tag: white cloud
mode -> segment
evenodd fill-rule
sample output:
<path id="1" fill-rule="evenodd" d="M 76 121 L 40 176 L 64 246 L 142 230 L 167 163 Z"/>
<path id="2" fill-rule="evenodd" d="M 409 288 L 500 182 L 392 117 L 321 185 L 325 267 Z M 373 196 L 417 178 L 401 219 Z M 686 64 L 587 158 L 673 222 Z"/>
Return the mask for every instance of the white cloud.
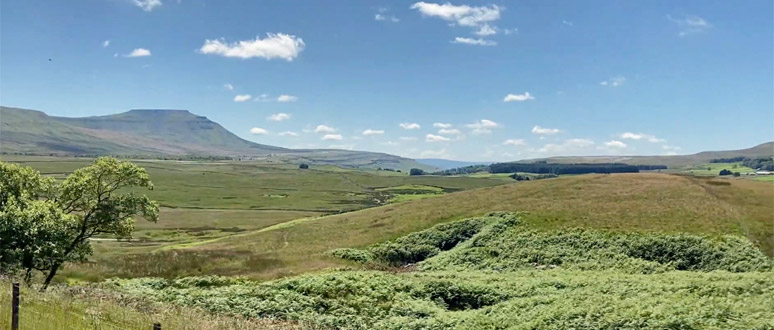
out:
<path id="1" fill-rule="evenodd" d="M 103 47 L 108 47 L 110 44 L 110 40 L 105 40 L 104 42 L 103 40 L 102 47 L 105 48 Z"/>
<path id="2" fill-rule="evenodd" d="M 224 39 L 206 40 L 199 52 L 203 54 L 214 54 L 226 57 L 233 57 L 246 59 L 256 57 L 260 57 L 268 60 L 276 58 L 280 58 L 289 61 L 295 59 L 304 48 L 305 44 L 303 40 L 295 36 L 281 33 L 268 33 L 266 38 L 262 39 L 259 37 L 253 40 L 247 40 L 230 43 L 226 43 Z"/>
<path id="3" fill-rule="evenodd" d="M 509 29 L 507 28 L 502 30 L 505 35 L 509 35 L 514 34 L 518 32 L 518 30 L 517 28 L 513 28 Z"/>
<path id="4" fill-rule="evenodd" d="M 622 149 L 627 147 L 627 146 L 624 142 L 616 140 L 612 140 L 610 141 L 604 142 L 605 147 L 613 149 Z"/>
<path id="5" fill-rule="evenodd" d="M 433 123 L 433 127 L 440 128 L 451 128 L 453 125 L 449 123 L 443 123 L 435 122 L 437 123 Z"/>
<path id="6" fill-rule="evenodd" d="M 284 94 L 277 97 L 277 102 L 281 102 L 285 103 L 290 102 L 294 102 L 298 100 L 298 97 L 290 95 L 284 95 Z"/>
<path id="7" fill-rule="evenodd" d="M 497 32 L 496 28 L 491 27 L 489 24 L 485 24 L 480 27 L 478 31 L 474 32 L 475 35 L 482 36 L 487 36 L 496 34 Z"/>
<path id="8" fill-rule="evenodd" d="M 400 140 L 405 141 L 415 141 L 418 139 L 415 137 L 399 137 Z"/>
<path id="9" fill-rule="evenodd" d="M 254 98 L 254 102 L 270 102 L 273 100 L 271 99 L 270 99 L 268 94 L 260 94 L 260 95 Z"/>
<path id="10" fill-rule="evenodd" d="M 570 27 L 574 26 L 574 23 L 570 21 L 564 20 L 563 18 L 562 23 L 563 24 L 567 26 L 572 26 Z"/>
<path id="11" fill-rule="evenodd" d="M 502 143 L 503 145 L 518 146 L 524 146 L 527 144 L 525 140 L 521 139 L 507 139 Z"/>
<path id="12" fill-rule="evenodd" d="M 457 37 L 450 43 L 461 44 L 475 45 L 486 46 L 496 46 L 497 44 L 495 41 L 482 39 L 480 38 L 477 39 L 461 37 Z"/>
<path id="13" fill-rule="evenodd" d="M 338 134 L 326 134 L 320 139 L 323 140 L 335 140 L 339 141 L 343 139 L 342 135 Z"/>
<path id="14" fill-rule="evenodd" d="M 286 113 L 277 113 L 272 115 L 266 118 L 269 120 L 274 121 L 280 121 L 287 120 L 291 118 L 291 115 Z"/>
<path id="15" fill-rule="evenodd" d="M 236 95 L 234 98 L 234 102 L 243 102 L 251 99 L 251 95 L 249 94 L 239 94 L 241 95 Z"/>
<path id="16" fill-rule="evenodd" d="M 417 123 L 400 123 L 399 126 L 404 129 L 409 130 L 419 129 L 422 127 Z"/>
<path id="17" fill-rule="evenodd" d="M 655 143 L 662 143 L 667 141 L 664 139 L 658 138 L 652 135 L 641 133 L 624 132 L 619 136 L 623 139 L 638 140 L 647 140 L 648 142 Z"/>
<path id="18" fill-rule="evenodd" d="M 565 153 L 569 153 L 587 148 L 594 145 L 594 141 L 587 139 L 569 139 L 560 144 L 547 144 L 542 148 L 537 151 L 543 153 L 560 154 Z"/>
<path id="19" fill-rule="evenodd" d="M 523 101 L 532 100 L 535 98 L 528 92 L 523 93 L 525 94 L 509 94 L 502 100 L 505 102 L 519 101 L 519 102 Z"/>
<path id="20" fill-rule="evenodd" d="M 162 4 L 161 0 L 133 0 L 134 4 L 139 7 L 143 10 L 149 12 L 153 10 L 155 8 L 162 5 Z"/>
<path id="21" fill-rule="evenodd" d="M 384 130 L 379 130 L 367 129 L 362 132 L 362 135 L 370 136 L 371 135 L 380 135 L 384 134 Z"/>
<path id="22" fill-rule="evenodd" d="M 479 121 L 471 124 L 468 124 L 465 126 L 472 129 L 471 133 L 474 135 L 489 134 L 492 132 L 491 129 L 496 128 L 500 126 L 499 124 L 493 121 L 485 119 Z"/>
<path id="23" fill-rule="evenodd" d="M 443 142 L 450 141 L 450 139 L 439 135 L 427 134 L 426 137 L 426 142 Z"/>
<path id="24" fill-rule="evenodd" d="M 284 131 L 286 132 L 281 132 L 277 134 L 280 136 L 288 136 L 297 137 L 298 135 L 299 134 L 292 131 Z"/>
<path id="25" fill-rule="evenodd" d="M 268 134 L 268 131 L 262 128 L 254 127 L 252 129 L 251 127 L 250 133 L 254 135 L 264 135 Z"/>
<path id="26" fill-rule="evenodd" d="M 462 134 L 460 130 L 456 129 L 448 128 L 443 128 L 438 131 L 438 134 L 447 135 L 458 135 Z"/>
<path id="27" fill-rule="evenodd" d="M 334 133 L 338 130 L 334 128 L 324 125 L 319 125 L 315 128 L 314 132 L 317 133 Z"/>
<path id="28" fill-rule="evenodd" d="M 667 14 L 667 18 L 674 23 L 677 24 L 680 29 L 678 36 L 682 37 L 694 34 L 703 32 L 708 29 L 712 27 L 706 20 L 700 17 L 691 15 L 686 16 L 683 18 L 674 18 Z"/>
<path id="29" fill-rule="evenodd" d="M 232 91 L 234 90 L 234 86 L 232 85 L 233 84 L 227 83 L 223 85 L 223 88 L 227 90 Z"/>
<path id="30" fill-rule="evenodd" d="M 441 4 L 421 2 L 417 2 L 410 7 L 419 11 L 423 16 L 437 17 L 444 20 L 453 22 L 461 26 L 478 27 L 488 22 L 497 21 L 500 17 L 500 11 L 502 8 L 495 5 L 475 7 L 464 5 L 457 6 L 450 3 Z"/>
<path id="31" fill-rule="evenodd" d="M 552 135 L 560 133 L 561 131 L 560 129 L 552 128 L 544 128 L 537 125 L 535 125 L 532 130 L 531 132 L 534 134 L 541 135 Z"/>
<path id="32" fill-rule="evenodd" d="M 607 80 L 600 82 L 600 85 L 604 86 L 617 87 L 621 86 L 622 85 L 626 82 L 626 78 L 622 76 L 616 76 L 618 77 L 613 77 Z"/>
<path id="33" fill-rule="evenodd" d="M 151 52 L 147 49 L 141 48 L 136 48 L 130 53 L 125 56 L 128 57 L 144 57 L 151 56 Z"/>

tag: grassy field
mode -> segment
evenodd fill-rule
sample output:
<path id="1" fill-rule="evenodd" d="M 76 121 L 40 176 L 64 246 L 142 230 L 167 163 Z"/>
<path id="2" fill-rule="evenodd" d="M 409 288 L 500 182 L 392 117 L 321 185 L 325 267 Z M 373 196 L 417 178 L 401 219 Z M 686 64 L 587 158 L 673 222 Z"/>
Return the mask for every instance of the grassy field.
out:
<path id="1" fill-rule="evenodd" d="M 156 252 L 138 260 L 122 272 L 130 276 L 140 276 L 132 273 L 131 269 L 146 269 L 150 265 L 162 264 L 180 269 L 179 274 L 199 274 L 186 265 L 208 264 L 207 270 L 210 274 L 245 275 L 260 279 L 269 279 L 344 265 L 341 261 L 328 257 L 325 252 L 332 249 L 346 247 L 360 247 L 388 240 L 441 223 L 494 211 L 528 211 L 522 222 L 531 228 L 545 230 L 578 227 L 626 232 L 680 232 L 716 235 L 737 234 L 747 237 L 769 255 L 774 255 L 774 187 L 771 183 L 746 180 L 731 180 L 650 173 L 628 174 L 570 176 L 551 179 L 516 183 L 442 195 L 437 197 L 404 202 L 336 215 L 325 216 L 209 241 L 203 244 Z M 162 276 L 167 275 L 142 272 L 143 275 Z"/>
<path id="2" fill-rule="evenodd" d="M 683 172 L 702 176 L 717 176 L 721 170 L 726 169 L 732 172 L 739 172 L 743 176 L 748 173 L 754 173 L 755 169 L 743 166 L 740 161 L 733 163 L 710 163 L 702 164 L 691 166 L 683 170 Z"/>

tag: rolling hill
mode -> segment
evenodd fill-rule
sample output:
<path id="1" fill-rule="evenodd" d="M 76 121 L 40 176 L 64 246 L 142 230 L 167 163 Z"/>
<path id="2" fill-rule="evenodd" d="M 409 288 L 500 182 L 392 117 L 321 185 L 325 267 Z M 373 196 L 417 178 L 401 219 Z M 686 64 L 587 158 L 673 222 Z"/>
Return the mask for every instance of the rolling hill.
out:
<path id="1" fill-rule="evenodd" d="M 521 163 L 531 163 L 537 161 L 545 161 L 549 163 L 624 163 L 632 165 L 666 165 L 670 168 L 676 168 L 698 164 L 709 163 L 711 159 L 742 157 L 757 158 L 774 157 L 774 142 L 766 142 L 750 148 L 737 150 L 711 151 L 706 151 L 688 155 L 635 156 L 584 156 L 552 157 L 517 161 Z"/>
<path id="2" fill-rule="evenodd" d="M 203 157 L 209 156 L 272 159 L 285 162 L 344 166 L 362 168 L 384 167 L 407 170 L 414 167 L 432 171 L 435 167 L 418 163 L 410 159 L 382 153 L 326 149 L 313 149 L 309 150 L 289 149 L 255 143 L 242 139 L 206 117 L 193 114 L 186 110 L 132 110 L 118 114 L 80 118 L 54 117 L 39 111 L 6 107 L 0 107 L 0 150 L 4 153 L 19 153 L 37 155 L 117 155 L 155 158 L 160 157 L 190 156 Z"/>

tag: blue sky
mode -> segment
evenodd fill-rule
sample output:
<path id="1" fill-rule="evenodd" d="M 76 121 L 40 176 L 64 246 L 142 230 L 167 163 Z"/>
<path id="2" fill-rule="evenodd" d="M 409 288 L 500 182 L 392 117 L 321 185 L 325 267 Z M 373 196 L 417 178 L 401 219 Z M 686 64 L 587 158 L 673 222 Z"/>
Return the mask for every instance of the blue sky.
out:
<path id="1" fill-rule="evenodd" d="M 374 1 L 96 0 L 65 1 L 9 0 L 0 4 L 0 104 L 28 108 L 62 116 L 104 115 L 139 108 L 186 109 L 214 120 L 243 138 L 260 143 L 298 148 L 341 148 L 386 152 L 415 158 L 436 157 L 464 160 L 499 161 L 559 155 L 664 154 L 743 148 L 774 139 L 774 26 L 772 1 L 470 1 L 458 2 Z"/>

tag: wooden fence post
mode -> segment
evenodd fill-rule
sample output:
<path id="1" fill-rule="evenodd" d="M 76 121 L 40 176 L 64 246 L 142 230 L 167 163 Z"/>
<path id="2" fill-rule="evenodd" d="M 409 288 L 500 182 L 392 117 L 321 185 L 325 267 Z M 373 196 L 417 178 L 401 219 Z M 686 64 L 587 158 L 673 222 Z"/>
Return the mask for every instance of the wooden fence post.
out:
<path id="1" fill-rule="evenodd" d="M 19 283 L 15 282 L 12 285 L 12 309 L 11 330 L 18 330 L 19 326 Z"/>
<path id="2" fill-rule="evenodd" d="M 153 330 L 161 330 L 161 324 L 157 322 L 153 324 Z"/>

